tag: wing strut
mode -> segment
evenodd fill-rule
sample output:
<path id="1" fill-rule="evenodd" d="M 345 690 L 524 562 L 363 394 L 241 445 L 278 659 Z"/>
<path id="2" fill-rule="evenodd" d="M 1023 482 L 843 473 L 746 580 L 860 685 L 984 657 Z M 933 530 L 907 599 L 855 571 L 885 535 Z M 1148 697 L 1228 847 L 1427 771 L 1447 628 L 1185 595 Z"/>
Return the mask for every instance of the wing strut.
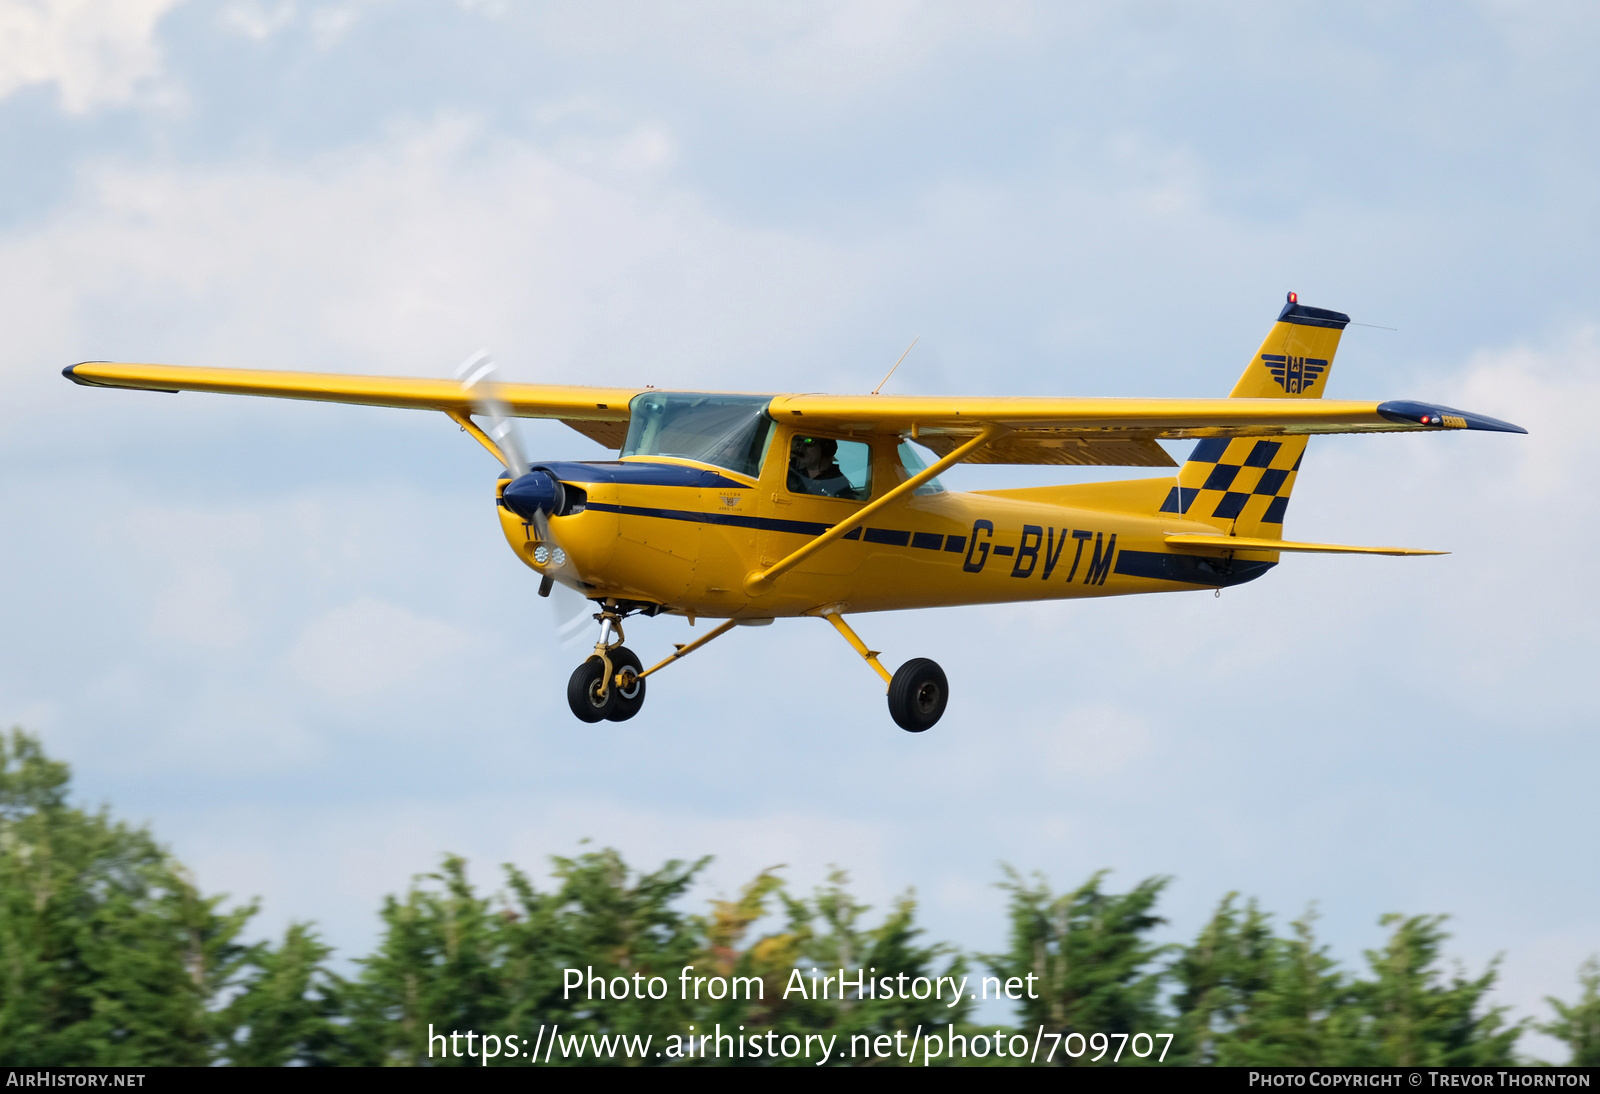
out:
<path id="1" fill-rule="evenodd" d="M 744 580 L 745 590 L 754 597 L 769 592 L 775 579 L 818 551 L 858 527 L 873 514 L 907 494 L 1010 430 L 990 424 L 984 426 L 982 432 L 933 464 L 890 490 L 852 515 L 811 540 L 789 555 L 766 569 L 751 571 Z"/>
<path id="2" fill-rule="evenodd" d="M 445 410 L 446 415 L 477 441 L 510 472 L 512 468 L 511 462 L 500 448 L 466 413 L 456 410 Z"/>

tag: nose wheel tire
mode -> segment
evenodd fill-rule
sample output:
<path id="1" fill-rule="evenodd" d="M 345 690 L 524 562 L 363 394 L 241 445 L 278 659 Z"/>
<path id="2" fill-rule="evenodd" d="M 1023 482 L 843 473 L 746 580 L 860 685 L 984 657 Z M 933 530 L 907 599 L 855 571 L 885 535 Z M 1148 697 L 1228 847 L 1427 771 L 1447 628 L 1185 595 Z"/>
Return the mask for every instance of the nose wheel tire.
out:
<path id="1" fill-rule="evenodd" d="M 893 675 L 888 692 L 888 706 L 894 721 L 907 732 L 923 732 L 937 723 L 944 712 L 948 698 L 948 684 L 944 672 L 935 661 L 924 658 L 914 658 L 903 664 Z"/>
<path id="2" fill-rule="evenodd" d="M 603 720 L 624 721 L 637 714 L 644 702 L 646 681 L 636 675 L 643 668 L 637 656 L 625 647 L 618 646 L 608 651 L 614 673 L 631 672 L 631 683 L 621 687 L 613 680 L 603 697 L 600 693 L 605 664 L 598 655 L 592 656 L 576 668 L 569 679 L 567 690 L 569 706 L 575 716 L 586 723 L 596 723 Z"/>
<path id="3" fill-rule="evenodd" d="M 569 679 L 567 690 L 569 706 L 575 716 L 583 722 L 592 723 L 604 720 L 613 708 L 616 700 L 616 688 L 609 689 L 604 697 L 598 694 L 604 670 L 602 661 L 597 655 L 585 661 L 576 668 Z"/>

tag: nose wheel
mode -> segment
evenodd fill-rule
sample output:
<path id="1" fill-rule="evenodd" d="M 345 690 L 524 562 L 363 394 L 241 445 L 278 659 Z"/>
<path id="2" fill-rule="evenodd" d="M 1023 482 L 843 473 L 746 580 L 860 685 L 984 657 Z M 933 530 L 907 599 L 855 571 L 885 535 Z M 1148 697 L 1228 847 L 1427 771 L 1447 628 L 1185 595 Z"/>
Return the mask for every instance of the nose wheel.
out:
<path id="1" fill-rule="evenodd" d="M 608 650 L 611 671 L 609 687 L 601 687 L 607 676 L 606 661 L 601 655 L 593 655 L 577 667 L 569 679 L 567 693 L 570 709 L 580 720 L 592 723 L 604 720 L 625 721 L 637 714 L 644 703 L 646 682 L 641 676 L 642 664 L 633 652 L 619 645 Z"/>
<path id="2" fill-rule="evenodd" d="M 576 717 L 587 723 L 628 720 L 638 713 L 644 703 L 646 686 L 639 658 L 623 645 L 622 615 L 608 609 L 598 614 L 602 629 L 593 654 L 575 669 L 568 682 L 567 695 L 570 708 Z"/>

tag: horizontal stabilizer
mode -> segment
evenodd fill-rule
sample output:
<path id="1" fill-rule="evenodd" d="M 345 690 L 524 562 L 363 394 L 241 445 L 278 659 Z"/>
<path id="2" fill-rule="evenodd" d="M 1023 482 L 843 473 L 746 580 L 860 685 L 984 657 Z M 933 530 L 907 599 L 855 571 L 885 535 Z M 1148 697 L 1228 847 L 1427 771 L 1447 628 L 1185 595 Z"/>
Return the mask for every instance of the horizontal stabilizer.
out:
<path id="1" fill-rule="evenodd" d="M 1277 539 L 1200 534 L 1169 534 L 1164 537 L 1168 546 L 1236 550 L 1267 550 L 1287 552 L 1372 554 L 1398 556 L 1429 555 L 1442 555 L 1450 552 L 1406 548 L 1361 546 L 1288 541 Z"/>

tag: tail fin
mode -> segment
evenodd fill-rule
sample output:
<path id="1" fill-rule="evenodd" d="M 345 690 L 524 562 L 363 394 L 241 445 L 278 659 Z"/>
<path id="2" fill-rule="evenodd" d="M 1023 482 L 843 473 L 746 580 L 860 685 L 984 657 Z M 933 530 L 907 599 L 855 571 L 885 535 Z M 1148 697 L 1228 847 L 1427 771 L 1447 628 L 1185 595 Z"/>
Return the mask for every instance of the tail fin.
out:
<path id="1" fill-rule="evenodd" d="M 1231 535 L 1281 539 L 1284 515 L 1306 444 L 1306 437 L 1282 437 L 1274 439 L 1240 438 L 1208 438 L 1198 442 L 1159 511 L 1177 513 L 1225 528 Z M 1350 319 L 1346 314 L 1301 305 L 1292 292 L 1275 324 L 1229 395 L 1234 398 L 1321 398 L 1343 330 Z"/>

